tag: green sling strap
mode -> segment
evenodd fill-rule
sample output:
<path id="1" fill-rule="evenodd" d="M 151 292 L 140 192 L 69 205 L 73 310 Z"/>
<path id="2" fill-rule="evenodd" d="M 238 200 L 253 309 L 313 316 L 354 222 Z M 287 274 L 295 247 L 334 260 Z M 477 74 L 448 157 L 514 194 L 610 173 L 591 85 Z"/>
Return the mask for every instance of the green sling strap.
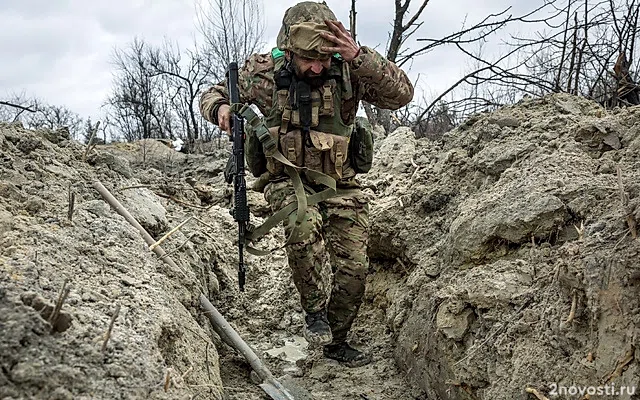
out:
<path id="1" fill-rule="evenodd" d="M 335 179 L 321 172 L 298 166 L 290 162 L 278 149 L 277 143 L 270 134 L 268 129 L 261 118 L 246 104 L 237 103 L 231 105 L 231 112 L 239 114 L 246 120 L 246 129 L 252 129 L 256 136 L 262 144 L 266 156 L 274 158 L 284 164 L 286 173 L 291 179 L 297 201 L 286 206 L 268 218 L 259 226 L 251 229 L 247 234 L 247 240 L 256 241 L 286 218 L 297 209 L 295 224 L 285 244 L 269 251 L 259 250 L 247 245 L 247 251 L 251 254 L 260 256 L 268 254 L 289 244 L 297 234 L 298 229 L 304 218 L 308 206 L 313 205 L 335 196 L 341 192 L 336 187 Z M 300 170 L 304 172 L 309 178 L 324 185 L 328 189 L 307 196 L 300 175 Z"/>

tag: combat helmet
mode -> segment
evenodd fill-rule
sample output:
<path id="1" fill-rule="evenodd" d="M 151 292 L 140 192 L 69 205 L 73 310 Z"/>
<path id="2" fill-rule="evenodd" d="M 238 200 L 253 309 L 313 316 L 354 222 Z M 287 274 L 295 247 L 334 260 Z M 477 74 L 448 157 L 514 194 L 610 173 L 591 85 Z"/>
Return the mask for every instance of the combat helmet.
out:
<path id="1" fill-rule="evenodd" d="M 280 50 L 289 50 L 305 58 L 318 59 L 326 58 L 332 54 L 321 50 L 323 46 L 331 47 L 335 44 L 321 37 L 320 32 L 331 32 L 324 21 L 327 20 L 337 21 L 336 17 L 325 2 L 303 1 L 287 9 L 284 15 L 281 28 L 277 38 L 277 45 Z"/>

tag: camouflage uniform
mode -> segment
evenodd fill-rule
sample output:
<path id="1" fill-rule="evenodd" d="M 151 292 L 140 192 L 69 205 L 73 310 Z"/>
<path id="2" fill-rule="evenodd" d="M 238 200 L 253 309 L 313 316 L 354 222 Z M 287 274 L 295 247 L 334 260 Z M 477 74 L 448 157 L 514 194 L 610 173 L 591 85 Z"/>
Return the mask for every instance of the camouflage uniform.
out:
<path id="1" fill-rule="evenodd" d="M 365 278 L 369 263 L 367 255 L 369 220 L 369 205 L 355 178 L 355 173 L 347 157 L 336 185 L 344 190 L 339 195 L 307 208 L 305 218 L 287 247 L 288 259 L 295 284 L 300 294 L 303 308 L 308 314 L 326 308 L 334 342 L 344 341 L 360 306 L 365 287 Z M 407 104 L 413 98 L 413 86 L 404 72 L 373 49 L 362 45 L 356 58 L 349 63 L 334 56 L 330 70 L 342 77 L 331 89 L 333 99 L 337 99 L 334 116 L 319 114 L 318 121 L 325 131 L 334 126 L 352 127 L 355 119 L 356 106 L 363 100 L 381 108 L 397 109 Z M 280 125 L 282 114 L 274 81 L 275 61 L 272 53 L 251 55 L 239 72 L 240 103 L 256 104 L 271 128 Z M 296 200 L 290 180 L 282 171 L 270 165 L 271 180 L 264 190 L 265 198 L 274 212 Z M 213 86 L 201 96 L 200 107 L 202 116 L 217 125 L 218 109 L 223 104 L 228 104 L 228 95 L 225 81 Z M 311 21 L 324 26 L 324 18 L 336 20 L 332 13 L 329 18 L 324 13 L 328 8 L 312 2 L 305 2 L 303 7 L 295 8 L 303 14 L 291 15 L 290 8 L 284 18 L 278 42 L 283 44 L 283 35 L 294 32 L 284 28 L 290 20 Z M 328 304 L 321 274 L 328 253 L 334 274 L 332 290 Z M 293 228 L 297 216 L 294 211 L 284 223 L 287 237 Z M 303 48 L 297 49 L 293 40 L 289 47 L 311 59 L 316 53 Z M 264 171 L 254 162 L 247 160 L 255 177 Z M 305 188 L 310 192 L 319 188 L 308 180 L 304 180 Z"/>

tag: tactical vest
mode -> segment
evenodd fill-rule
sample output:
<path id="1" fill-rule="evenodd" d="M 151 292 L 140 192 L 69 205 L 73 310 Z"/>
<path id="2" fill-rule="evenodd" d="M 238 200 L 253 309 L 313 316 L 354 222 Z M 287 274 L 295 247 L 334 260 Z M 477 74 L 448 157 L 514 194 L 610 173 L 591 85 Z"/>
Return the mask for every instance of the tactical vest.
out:
<path id="1" fill-rule="evenodd" d="M 311 119 L 308 132 L 304 132 L 301 120 L 300 105 L 291 105 L 292 90 L 274 86 L 271 112 L 265 118 L 265 123 L 272 137 L 278 144 L 280 152 L 294 165 L 321 172 L 337 180 L 352 178 L 356 173 L 350 162 L 349 145 L 354 126 L 343 122 L 341 111 L 344 95 L 353 96 L 350 83 L 347 69 L 340 68 L 338 63 L 332 62 L 329 72 L 329 78 L 322 87 L 311 90 Z M 284 165 L 272 157 L 267 157 L 266 167 L 273 178 L 284 174 Z M 274 75 L 284 64 L 285 60 L 283 51 L 274 48 L 272 55 L 274 66 Z M 316 183 L 312 177 L 305 175 L 310 184 Z M 349 81 L 348 86 L 344 84 L 345 80 Z"/>
<path id="2" fill-rule="evenodd" d="M 344 63 L 341 68 L 333 62 L 329 74 L 330 78 L 323 87 L 310 91 L 311 113 L 308 132 L 303 127 L 301 114 L 299 109 L 291 106 L 289 89 L 275 87 L 270 113 L 262 119 L 246 104 L 231 104 L 232 112 L 240 114 L 246 121 L 245 153 L 249 169 L 256 178 L 268 170 L 273 180 L 287 175 L 292 181 L 296 197 L 296 203 L 290 203 L 269 217 L 259 227 L 251 227 L 246 237 L 250 241 L 256 241 L 292 213 L 296 212 L 296 224 L 283 247 L 290 243 L 302 221 L 307 207 L 340 194 L 340 181 L 350 186 L 349 178 L 370 169 L 373 156 L 373 140 L 372 129 L 365 118 L 355 117 L 355 124 L 343 124 L 341 113 L 342 102 L 355 96 L 351 86 L 349 71 Z M 283 51 L 273 49 L 274 74 L 280 69 L 285 61 Z M 248 246 L 247 250 L 255 255 L 264 255 L 270 252 Z M 304 187 L 308 184 L 317 185 L 322 189 L 315 188 L 308 195 Z M 306 182 L 301 181 L 304 175 Z"/>

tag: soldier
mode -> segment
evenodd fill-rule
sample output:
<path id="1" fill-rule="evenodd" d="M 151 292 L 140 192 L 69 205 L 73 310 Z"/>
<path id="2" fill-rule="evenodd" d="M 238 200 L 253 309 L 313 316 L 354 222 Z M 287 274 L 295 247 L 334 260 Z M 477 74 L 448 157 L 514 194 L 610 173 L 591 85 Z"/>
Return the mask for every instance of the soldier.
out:
<path id="1" fill-rule="evenodd" d="M 286 246 L 289 266 L 305 312 L 305 336 L 311 345 L 323 346 L 323 355 L 351 367 L 366 365 L 371 361 L 370 356 L 348 344 L 347 336 L 361 304 L 369 262 L 367 254 L 369 223 L 369 204 L 355 177 L 357 173 L 367 171 L 373 155 L 371 135 L 363 118 L 355 116 L 361 100 L 385 109 L 397 109 L 412 101 L 414 89 L 406 74 L 397 66 L 369 47 L 357 45 L 349 33 L 324 2 L 304 1 L 286 10 L 275 48 L 269 53 L 251 55 L 239 72 L 240 102 L 254 104 L 263 115 L 270 134 L 257 139 L 250 128 L 247 132 L 246 155 L 248 167 L 255 177 L 268 175 L 268 183 L 264 189 L 264 196 L 274 213 L 293 202 L 301 202 L 299 189 L 308 195 L 321 192 L 332 180 L 339 191 L 332 196 L 293 212 L 285 219 L 284 226 L 288 239 Z M 230 110 L 226 82 L 220 82 L 201 95 L 200 110 L 204 118 L 226 131 L 230 131 Z M 333 272 L 333 282 L 329 297 L 321 275 L 327 255 Z M 265 156 L 262 145 L 266 139 L 274 140 L 283 158 Z M 297 167 L 304 188 L 297 186 L 291 166 Z"/>

